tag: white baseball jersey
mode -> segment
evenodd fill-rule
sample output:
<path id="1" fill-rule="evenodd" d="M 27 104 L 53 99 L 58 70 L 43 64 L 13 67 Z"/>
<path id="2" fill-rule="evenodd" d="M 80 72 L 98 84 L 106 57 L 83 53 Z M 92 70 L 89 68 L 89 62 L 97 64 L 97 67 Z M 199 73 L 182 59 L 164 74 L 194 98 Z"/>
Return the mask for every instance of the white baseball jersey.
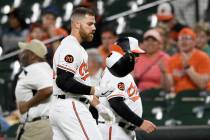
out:
<path id="1" fill-rule="evenodd" d="M 53 136 L 53 140 L 85 140 L 83 139 L 92 140 L 102 140 L 102 135 L 101 137 L 100 131 L 96 124 L 96 122 L 93 118 L 86 105 L 75 98 L 81 95 L 71 93 L 67 93 L 61 90 L 56 84 L 56 74 L 57 68 L 70 72 L 74 74 L 73 78 L 83 84 L 90 85 L 90 82 L 88 68 L 88 55 L 84 49 L 79 43 L 75 37 L 70 35 L 63 39 L 60 45 L 57 49 L 54 55 L 53 62 L 54 77 L 53 90 L 53 95 L 67 95 L 67 99 L 58 99 L 54 96 L 54 100 L 53 105 L 50 112 L 50 119 L 52 126 L 54 135 Z"/>
<path id="2" fill-rule="evenodd" d="M 143 113 L 141 99 L 136 85 L 131 74 L 126 75 L 128 76 L 122 77 L 116 77 L 110 73 L 110 71 L 106 68 L 104 71 L 103 77 L 102 77 L 100 85 L 103 85 L 108 83 L 113 86 L 114 86 L 115 89 L 109 96 L 105 97 L 99 98 L 102 103 L 107 107 L 111 109 L 110 104 L 109 106 L 108 100 L 115 97 L 123 97 L 124 99 L 125 104 L 134 112 L 140 117 L 142 117 L 142 111 Z M 131 140 L 133 139 L 135 135 L 134 131 L 131 133 L 126 133 L 119 125 L 118 127 L 118 122 L 122 121 L 125 122 L 127 122 L 125 120 L 118 115 L 113 111 L 115 114 L 116 122 L 110 126 L 112 126 L 112 136 L 110 136 L 110 132 L 109 131 L 110 125 L 108 124 L 99 124 L 100 128 L 101 131 L 105 140 L 106 140 L 110 139 L 107 137 L 112 137 L 113 140 L 119 140 L 117 139 L 126 140 Z M 102 117 L 99 117 L 99 121 L 104 121 Z"/>
<path id="3" fill-rule="evenodd" d="M 53 82 L 52 81 L 52 74 L 53 72 L 51 68 L 48 63 L 44 62 L 38 62 L 40 63 L 35 63 L 28 66 L 24 68 L 24 69 L 21 73 L 18 78 L 19 78 L 17 83 L 15 91 L 16 99 L 17 102 L 30 100 L 33 96 L 33 94 L 32 90 L 36 90 L 37 91 L 44 88 L 51 87 L 52 87 Z M 29 109 L 28 114 L 28 121 L 29 121 L 36 117 L 41 116 L 49 116 L 50 103 L 49 102 L 51 98 L 51 97 L 45 102 L 40 104 Z M 21 118 L 21 120 L 23 123 L 26 119 L 26 113 L 24 113 Z"/>
<path id="4" fill-rule="evenodd" d="M 105 85 L 108 83 L 113 86 L 114 86 L 115 90 L 108 96 L 106 98 L 108 99 L 105 99 L 105 97 L 99 99 L 103 102 L 106 106 L 110 108 L 110 107 L 107 100 L 108 100 L 115 97 L 122 97 L 125 99 L 124 101 L 129 108 L 139 116 L 142 117 L 142 108 L 141 99 L 139 95 L 138 89 L 135 83 L 131 74 L 126 75 L 128 76 L 122 77 L 116 77 L 110 73 L 108 69 L 106 68 L 104 71 L 103 77 L 102 77 L 100 85 Z M 118 115 L 116 115 L 117 119 L 116 121 L 121 120 L 121 116 L 120 118 Z"/>
<path id="5" fill-rule="evenodd" d="M 69 95 L 73 97 L 75 95 L 70 93 L 66 93 L 59 88 L 57 86 L 55 82 L 56 76 L 57 68 L 70 72 L 74 74 L 74 79 L 75 79 L 81 83 L 88 85 L 90 85 L 90 82 L 88 68 L 88 56 L 85 50 L 79 43 L 76 39 L 76 38 L 70 35 L 65 38 L 62 41 L 60 45 L 57 49 L 54 55 L 53 62 L 53 67 L 54 75 L 53 80 L 54 78 L 53 94 L 56 95 L 64 95 L 62 94 L 69 96 Z"/>

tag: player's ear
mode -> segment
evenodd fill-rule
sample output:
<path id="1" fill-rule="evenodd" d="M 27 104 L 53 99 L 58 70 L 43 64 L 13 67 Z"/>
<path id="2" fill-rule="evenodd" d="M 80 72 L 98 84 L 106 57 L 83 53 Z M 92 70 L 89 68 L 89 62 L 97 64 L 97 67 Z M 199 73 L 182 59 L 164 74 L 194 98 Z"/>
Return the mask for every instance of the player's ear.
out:
<path id="1" fill-rule="evenodd" d="M 80 21 L 76 21 L 75 24 L 75 28 L 78 29 L 79 29 L 81 25 Z"/>

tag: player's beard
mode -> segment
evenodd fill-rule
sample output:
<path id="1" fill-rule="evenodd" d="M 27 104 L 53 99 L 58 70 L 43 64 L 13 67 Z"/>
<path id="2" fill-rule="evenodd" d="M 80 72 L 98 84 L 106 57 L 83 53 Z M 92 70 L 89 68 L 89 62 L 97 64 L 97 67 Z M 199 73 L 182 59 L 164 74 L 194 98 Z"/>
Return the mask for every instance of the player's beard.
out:
<path id="1" fill-rule="evenodd" d="M 80 29 L 80 35 L 83 41 L 90 42 L 92 41 L 94 36 L 94 32 L 90 33 L 87 33 L 82 26 Z"/>

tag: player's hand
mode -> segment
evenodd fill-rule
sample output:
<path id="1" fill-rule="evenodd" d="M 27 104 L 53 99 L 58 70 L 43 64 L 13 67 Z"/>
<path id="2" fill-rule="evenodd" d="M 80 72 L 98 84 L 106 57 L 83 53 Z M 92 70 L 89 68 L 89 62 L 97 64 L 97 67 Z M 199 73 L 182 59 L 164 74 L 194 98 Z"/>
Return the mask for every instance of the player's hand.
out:
<path id="1" fill-rule="evenodd" d="M 114 87 L 112 87 L 108 85 L 105 87 L 106 86 L 95 87 L 94 90 L 95 90 L 94 95 L 100 97 L 106 97 L 111 94 L 114 90 Z"/>
<path id="2" fill-rule="evenodd" d="M 28 102 L 24 101 L 20 101 L 18 104 L 19 110 L 21 114 L 22 114 L 28 111 L 30 107 Z"/>
<path id="3" fill-rule="evenodd" d="M 144 120 L 141 126 L 140 125 L 140 129 L 144 130 L 145 132 L 150 133 L 154 132 L 157 128 L 156 125 L 151 122 L 147 120 Z"/>
<path id="4" fill-rule="evenodd" d="M 95 107 L 96 106 L 99 104 L 100 104 L 100 102 L 97 96 L 93 95 L 90 96 L 92 96 L 92 100 L 89 99 L 89 103 L 93 106 Z"/>
<path id="5" fill-rule="evenodd" d="M 115 121 L 115 117 L 112 111 L 106 107 L 101 103 L 100 103 L 96 106 L 94 107 L 98 110 L 99 114 L 105 121 L 110 122 L 114 122 Z"/>

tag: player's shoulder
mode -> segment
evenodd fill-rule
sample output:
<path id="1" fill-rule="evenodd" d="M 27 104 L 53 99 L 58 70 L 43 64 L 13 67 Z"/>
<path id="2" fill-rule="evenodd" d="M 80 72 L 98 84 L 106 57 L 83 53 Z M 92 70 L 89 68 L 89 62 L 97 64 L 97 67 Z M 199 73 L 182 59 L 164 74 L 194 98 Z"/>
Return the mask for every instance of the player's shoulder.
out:
<path id="1" fill-rule="evenodd" d="M 81 47 L 78 41 L 73 36 L 69 35 L 70 36 L 65 37 L 61 42 L 58 48 L 57 48 L 55 53 L 54 56 L 55 59 L 60 57 L 64 57 L 68 55 L 70 55 L 74 57 L 79 56 L 81 53 Z"/>
<path id="2" fill-rule="evenodd" d="M 46 62 L 38 62 L 40 63 L 36 63 L 29 65 L 30 66 L 26 67 L 26 71 L 30 72 L 28 73 L 33 75 L 36 74 L 41 75 L 45 75 L 47 73 L 51 74 L 52 70 L 52 69 L 48 63 Z"/>
<path id="3" fill-rule="evenodd" d="M 116 77 L 110 73 L 110 72 L 107 67 L 106 67 L 103 72 L 102 77 L 102 78 L 111 79 L 115 79 Z"/>
<path id="4" fill-rule="evenodd" d="M 72 47 L 76 46 L 80 46 L 80 45 L 76 38 L 71 35 L 70 35 L 66 37 L 61 41 L 61 46 L 72 46 Z"/>
<path id="5" fill-rule="evenodd" d="M 129 74 L 127 76 L 123 77 L 117 77 L 111 74 L 111 72 L 107 69 L 109 68 L 105 68 L 104 72 L 103 73 L 102 79 L 107 80 L 108 80 L 112 83 L 118 83 L 119 81 L 123 82 L 122 81 L 126 83 L 128 82 L 126 81 L 132 81 L 133 77 Z"/>

